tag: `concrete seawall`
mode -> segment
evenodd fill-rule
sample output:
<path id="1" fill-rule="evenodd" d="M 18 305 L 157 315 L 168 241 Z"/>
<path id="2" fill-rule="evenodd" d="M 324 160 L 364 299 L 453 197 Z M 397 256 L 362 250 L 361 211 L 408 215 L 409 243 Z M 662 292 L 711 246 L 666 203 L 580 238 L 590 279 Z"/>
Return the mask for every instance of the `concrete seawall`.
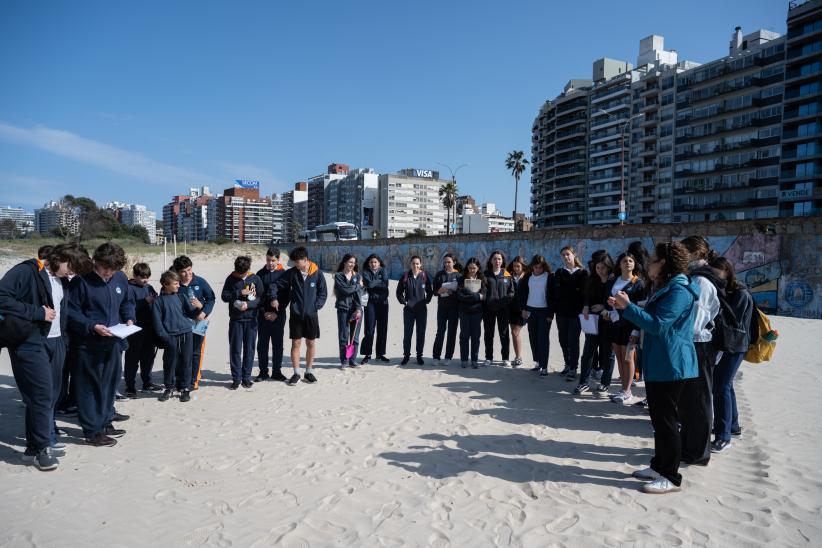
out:
<path id="1" fill-rule="evenodd" d="M 433 274 L 441 267 L 441 257 L 446 253 L 453 253 L 463 263 L 470 257 L 477 257 L 483 264 L 495 249 L 502 250 L 508 260 L 517 255 L 529 258 L 535 254 L 543 254 L 554 269 L 561 264 L 559 252 L 564 245 L 572 245 L 585 262 L 596 249 L 606 249 L 614 258 L 633 241 L 640 239 L 650 251 L 655 242 L 679 239 L 692 234 L 704 235 L 714 248 L 734 264 L 738 278 L 749 286 L 758 305 L 768 313 L 807 318 L 822 318 L 822 216 L 754 221 L 735 221 L 658 225 L 626 225 L 622 227 L 591 227 L 544 230 L 522 233 L 504 233 L 387 239 L 344 242 L 318 242 L 306 244 L 311 258 L 325 270 L 335 270 L 344 253 L 353 253 L 362 262 L 370 253 L 376 253 L 383 259 L 393 279 L 398 279 L 407 268 L 410 256 L 415 255 L 422 257 L 424 268 Z"/>

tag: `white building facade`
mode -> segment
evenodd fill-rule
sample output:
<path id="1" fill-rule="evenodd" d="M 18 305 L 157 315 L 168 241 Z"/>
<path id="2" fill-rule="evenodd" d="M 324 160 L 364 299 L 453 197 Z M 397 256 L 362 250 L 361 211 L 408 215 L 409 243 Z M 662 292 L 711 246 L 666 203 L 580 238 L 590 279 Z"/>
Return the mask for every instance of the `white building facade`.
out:
<path id="1" fill-rule="evenodd" d="M 379 237 L 403 237 L 418 229 L 424 231 L 426 235 L 444 235 L 446 231 L 447 212 L 439 197 L 439 188 L 448 181 L 440 179 L 438 172 L 424 169 L 406 169 L 394 174 L 384 174 L 379 176 L 379 191 L 378 204 L 375 221 Z"/>

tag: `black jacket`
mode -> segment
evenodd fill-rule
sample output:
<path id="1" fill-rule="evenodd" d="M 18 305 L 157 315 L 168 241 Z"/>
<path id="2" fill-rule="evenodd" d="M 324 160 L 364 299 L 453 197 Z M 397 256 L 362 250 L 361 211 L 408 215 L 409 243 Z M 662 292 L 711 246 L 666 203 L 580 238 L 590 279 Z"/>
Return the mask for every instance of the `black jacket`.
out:
<path id="1" fill-rule="evenodd" d="M 85 344 L 111 346 L 120 339 L 113 337 L 101 337 L 94 330 L 95 325 L 100 324 L 108 327 L 131 320 L 136 322 L 135 305 L 126 275 L 121 271 L 115 272 L 107 283 L 94 270 L 85 275 L 75 277 L 70 285 L 68 304 L 68 327 L 78 344 Z"/>
<path id="2" fill-rule="evenodd" d="M 452 307 L 457 305 L 456 293 L 453 290 L 448 296 L 442 296 L 437 293 L 445 282 L 458 282 L 460 276 L 459 272 L 455 271 L 448 273 L 441 269 L 435 276 L 433 283 L 433 290 L 438 300 L 438 307 Z"/>
<path id="3" fill-rule="evenodd" d="M 229 307 L 229 317 L 231 321 L 241 321 L 245 322 L 255 320 L 258 314 L 257 309 L 265 297 L 264 290 L 264 285 L 261 279 L 255 274 L 249 272 L 243 279 L 232 273 L 227 278 L 224 284 L 221 294 L 222 301 L 228 303 Z M 246 310 L 240 310 L 234 305 L 235 301 L 246 302 L 248 306 Z M 256 296 L 242 294 L 243 289 L 252 287 L 255 288 Z"/>
<path id="4" fill-rule="evenodd" d="M 261 279 L 264 291 L 258 295 L 262 300 L 258 309 L 261 316 L 267 312 L 275 312 L 273 308 L 270 306 L 271 300 L 270 296 L 271 292 L 271 287 L 276 284 L 279 279 L 286 275 L 288 270 L 279 265 L 278 268 L 272 271 L 264 267 L 257 272 L 257 276 Z M 278 294 L 281 310 L 285 310 L 289 304 L 289 291 L 286 287 Z"/>
<path id="5" fill-rule="evenodd" d="M 754 308 L 754 303 L 753 298 L 748 288 L 743 284 L 737 282 L 740 286 L 737 290 L 727 293 L 727 299 L 740 326 L 745 329 L 747 335 L 745 339 L 738 349 L 739 353 L 747 350 L 751 340 L 750 326 Z"/>
<path id="6" fill-rule="evenodd" d="M 304 281 L 301 271 L 297 268 L 291 268 L 271 286 L 269 300 L 279 300 L 279 295 L 285 290 L 289 291 L 290 309 L 292 316 L 305 317 L 317 315 L 319 310 L 324 306 L 328 296 L 327 287 L 323 273 L 315 263 L 310 262 L 307 275 Z"/>
<path id="7" fill-rule="evenodd" d="M 510 274 L 506 270 L 502 269 L 499 274 L 495 276 L 491 271 L 486 271 L 484 274 L 486 282 L 487 290 L 484 306 L 487 309 L 495 311 L 509 308 L 510 304 L 514 297 L 515 293 L 514 285 Z"/>
<path id="8" fill-rule="evenodd" d="M 46 270 L 37 259 L 31 259 L 17 265 L 10 269 L 0 281 L 0 314 L 4 315 L 9 314 L 35 323 L 36 327 L 24 343 L 40 344 L 47 336 L 50 329 L 51 323 L 45 321 L 45 311 L 42 306 L 54 307 L 51 292 L 51 285 Z M 63 279 L 64 298 L 61 304 L 61 333 L 65 335 L 67 323 L 66 296 L 68 292 L 68 283 Z M 47 299 L 44 303 L 40 296 L 41 292 L 38 286 L 44 290 Z"/>
<path id="9" fill-rule="evenodd" d="M 163 343 L 165 348 L 174 348 L 172 337 L 178 335 L 191 332 L 193 325 L 192 320 L 187 316 L 182 303 L 177 294 L 169 294 L 162 292 L 157 298 L 151 310 L 153 318 L 154 329 L 158 339 Z"/>
<path id="10" fill-rule="evenodd" d="M 135 306 L 136 324 L 145 330 L 151 330 L 153 323 L 152 306 L 146 299 L 150 296 L 156 299 L 157 294 L 153 287 L 148 284 L 141 286 L 133 280 L 129 280 L 129 289 L 135 302 Z"/>
<path id="11" fill-rule="evenodd" d="M 460 276 L 456 296 L 460 313 L 471 314 L 481 314 L 483 311 L 483 304 L 486 298 L 488 288 L 486 280 L 482 280 L 480 291 L 475 293 L 464 287 L 465 276 Z"/>
<path id="12" fill-rule="evenodd" d="M 622 290 L 627 294 L 631 302 L 635 303 L 643 300 L 646 292 L 643 280 L 637 276 L 633 276 L 631 280 Z M 603 304 L 606 310 L 613 310 L 613 307 L 609 306 L 607 302 L 608 297 L 612 296 L 611 294 L 616 281 L 620 279 L 620 277 L 614 277 L 606 283 L 604 290 L 604 300 Z M 628 321 L 622 319 L 624 310 L 617 310 L 621 321 Z"/>
<path id="13" fill-rule="evenodd" d="M 368 304 L 377 303 L 387 303 L 389 294 L 389 277 L 385 268 L 381 267 L 374 273 L 370 268 L 365 268 L 361 273 L 365 289 L 369 294 Z"/>
<path id="14" fill-rule="evenodd" d="M 362 299 L 361 299 L 363 288 L 360 284 L 361 277 L 359 273 L 353 273 L 349 281 L 343 272 L 337 272 L 334 276 L 334 292 L 336 299 L 335 308 L 341 310 L 354 311 L 362 307 Z"/>
<path id="15" fill-rule="evenodd" d="M 577 317 L 582 311 L 585 299 L 585 292 L 588 276 L 588 272 L 581 268 L 572 273 L 563 267 L 553 273 L 552 289 L 551 293 L 554 300 L 554 308 L 556 315 L 560 317 L 571 318 Z"/>
<path id="16" fill-rule="evenodd" d="M 402 277 L 398 283 L 396 291 L 396 296 L 399 302 L 408 308 L 425 307 L 431 300 L 433 296 L 433 290 L 431 281 L 427 273 L 422 269 L 415 280 L 411 271 L 407 271 Z"/>
<path id="17" fill-rule="evenodd" d="M 523 275 L 518 279 L 512 275 L 511 278 L 511 282 L 514 288 L 514 296 L 509 306 L 509 317 L 514 318 L 520 318 L 522 310 L 521 293 L 522 283 L 525 279 L 525 275 Z"/>

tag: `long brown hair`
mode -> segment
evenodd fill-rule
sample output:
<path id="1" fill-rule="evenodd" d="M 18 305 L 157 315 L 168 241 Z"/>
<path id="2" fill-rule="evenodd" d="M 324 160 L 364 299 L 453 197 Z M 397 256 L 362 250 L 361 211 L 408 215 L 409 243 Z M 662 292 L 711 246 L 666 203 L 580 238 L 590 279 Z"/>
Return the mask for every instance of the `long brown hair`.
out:
<path id="1" fill-rule="evenodd" d="M 529 268 L 525 261 L 523 257 L 518 255 L 519 256 L 514 257 L 507 267 L 507 271 L 512 275 L 514 274 L 513 269 L 514 263 L 519 263 L 522 267 L 522 274 L 523 276 L 529 273 Z"/>
<path id="2" fill-rule="evenodd" d="M 726 287 L 726 291 L 730 293 L 737 291 L 743 287 L 736 278 L 734 266 L 728 259 L 720 256 L 714 256 L 709 262 L 709 266 L 717 270 L 721 270 L 725 272 Z"/>
<path id="3" fill-rule="evenodd" d="M 657 262 L 665 259 L 665 264 L 661 267 L 658 278 L 655 282 L 656 287 L 661 287 L 668 283 L 670 279 L 679 274 L 687 274 L 690 254 L 687 247 L 679 242 L 674 241 L 655 244 L 655 257 Z"/>
<path id="4" fill-rule="evenodd" d="M 560 255 L 567 250 L 571 252 L 574 256 L 574 266 L 581 269 L 585 268 L 581 262 L 577 253 L 573 247 L 569 245 L 567 245 L 560 250 Z"/>
<path id="5" fill-rule="evenodd" d="M 546 274 L 550 274 L 551 270 L 549 265 L 543 255 L 535 254 L 532 259 L 529 265 L 529 272 L 533 274 L 533 269 L 535 265 L 540 265 Z"/>

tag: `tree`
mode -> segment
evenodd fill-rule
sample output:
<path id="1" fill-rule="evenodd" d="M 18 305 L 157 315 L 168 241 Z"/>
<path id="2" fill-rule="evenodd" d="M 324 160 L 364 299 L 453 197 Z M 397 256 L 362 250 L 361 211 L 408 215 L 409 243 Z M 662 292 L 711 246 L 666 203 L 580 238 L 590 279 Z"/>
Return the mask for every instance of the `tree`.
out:
<path id="1" fill-rule="evenodd" d="M 10 240 L 14 239 L 18 237 L 18 231 L 17 226 L 14 220 L 10 219 L 5 219 L 0 222 L 0 239 L 5 239 Z"/>
<path id="2" fill-rule="evenodd" d="M 510 170 L 515 179 L 515 199 L 514 204 L 513 217 L 516 223 L 518 192 L 518 184 L 521 176 L 530 162 L 524 157 L 524 151 L 515 151 L 509 152 L 506 162 L 506 168 Z"/>
<path id="3" fill-rule="evenodd" d="M 446 228 L 447 230 L 446 234 L 450 236 L 451 222 L 451 212 L 456 203 L 456 199 L 458 192 L 456 181 L 452 179 L 453 180 L 443 184 L 439 189 L 439 195 L 441 202 L 447 211 L 447 224 Z"/>
<path id="4" fill-rule="evenodd" d="M 420 228 L 416 228 L 411 232 L 407 232 L 405 236 L 406 237 L 422 237 L 427 236 L 427 232 L 424 229 Z"/>

